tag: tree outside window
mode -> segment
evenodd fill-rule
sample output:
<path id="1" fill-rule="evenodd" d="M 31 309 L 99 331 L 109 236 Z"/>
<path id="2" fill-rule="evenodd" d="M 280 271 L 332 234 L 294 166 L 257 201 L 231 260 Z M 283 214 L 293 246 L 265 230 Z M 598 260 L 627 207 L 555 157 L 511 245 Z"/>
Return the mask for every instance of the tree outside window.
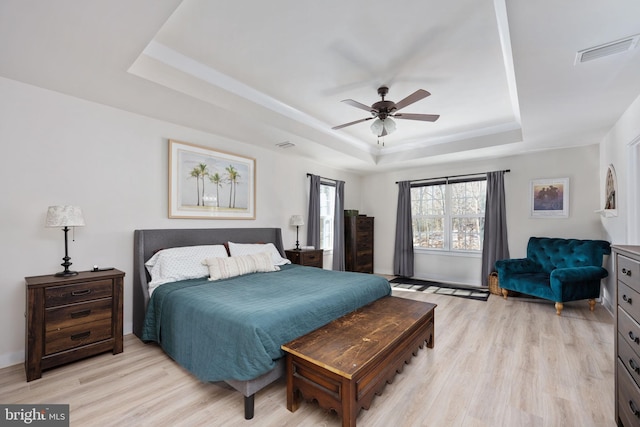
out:
<path id="1" fill-rule="evenodd" d="M 482 180 L 450 183 L 441 183 L 421 186 L 411 187 L 411 198 L 414 247 L 419 248 L 449 251 L 464 251 L 481 252 L 483 243 L 485 206 L 486 194 L 486 181 Z"/>
<path id="2" fill-rule="evenodd" d="M 335 196 L 335 186 L 321 183 L 320 188 L 320 249 L 329 250 L 333 250 L 334 228 Z"/>

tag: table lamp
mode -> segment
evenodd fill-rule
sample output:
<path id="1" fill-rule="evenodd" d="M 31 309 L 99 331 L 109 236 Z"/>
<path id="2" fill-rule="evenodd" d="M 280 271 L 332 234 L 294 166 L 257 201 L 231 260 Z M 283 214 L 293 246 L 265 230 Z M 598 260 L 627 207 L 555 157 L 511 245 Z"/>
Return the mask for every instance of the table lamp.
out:
<path id="1" fill-rule="evenodd" d="M 65 254 L 62 265 L 64 270 L 55 274 L 55 276 L 62 277 L 73 276 L 78 274 L 78 272 L 69 270 L 69 266 L 72 264 L 68 255 L 68 232 L 70 227 L 84 226 L 85 224 L 81 209 L 76 206 L 49 206 L 48 208 L 45 227 L 63 227 L 65 246 Z"/>
<path id="2" fill-rule="evenodd" d="M 296 227 L 296 245 L 295 250 L 300 250 L 298 232 L 299 234 L 299 226 L 303 226 L 304 225 L 304 221 L 302 215 L 292 215 L 290 219 L 290 225 Z"/>

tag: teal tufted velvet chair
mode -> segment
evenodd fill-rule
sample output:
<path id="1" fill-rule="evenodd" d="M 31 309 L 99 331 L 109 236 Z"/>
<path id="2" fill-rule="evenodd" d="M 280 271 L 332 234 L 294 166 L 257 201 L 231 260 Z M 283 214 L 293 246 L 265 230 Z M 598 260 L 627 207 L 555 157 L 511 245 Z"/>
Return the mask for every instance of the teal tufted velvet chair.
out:
<path id="1" fill-rule="evenodd" d="M 530 237 L 527 248 L 527 258 L 498 260 L 495 264 L 495 268 L 498 273 L 499 286 L 503 289 L 502 293 L 506 300 L 509 290 L 549 300 L 554 301 L 557 314 L 561 315 L 564 302 L 587 299 L 593 312 L 595 305 L 595 299 L 600 296 L 600 280 L 608 276 L 607 270 L 603 266 L 603 256 L 611 253 L 610 243 L 602 240 L 588 240 Z"/>

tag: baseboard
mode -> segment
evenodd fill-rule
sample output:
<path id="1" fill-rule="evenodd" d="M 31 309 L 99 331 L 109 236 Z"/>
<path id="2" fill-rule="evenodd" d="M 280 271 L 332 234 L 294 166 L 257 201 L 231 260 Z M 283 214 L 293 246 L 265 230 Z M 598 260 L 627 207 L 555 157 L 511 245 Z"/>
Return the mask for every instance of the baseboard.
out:
<path id="1" fill-rule="evenodd" d="M 8 353 L 0 355 L 0 368 L 3 368 L 19 364 L 23 364 L 25 360 L 25 356 L 24 351 L 20 351 L 12 353 Z"/>
<path id="2" fill-rule="evenodd" d="M 601 305 L 608 311 L 612 318 L 615 318 L 615 314 L 614 307 L 610 300 L 609 300 L 606 298 L 602 298 Z"/>

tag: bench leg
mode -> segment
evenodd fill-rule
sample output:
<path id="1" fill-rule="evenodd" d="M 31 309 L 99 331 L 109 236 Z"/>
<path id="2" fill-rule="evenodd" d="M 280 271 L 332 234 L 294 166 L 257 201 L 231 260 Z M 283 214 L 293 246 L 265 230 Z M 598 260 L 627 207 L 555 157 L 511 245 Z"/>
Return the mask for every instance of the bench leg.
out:
<path id="1" fill-rule="evenodd" d="M 555 303 L 556 313 L 559 317 L 560 316 L 563 309 L 563 303 L 559 302 L 557 302 Z"/>
<path id="2" fill-rule="evenodd" d="M 594 311 L 596 303 L 595 299 L 589 299 L 588 302 L 590 309 L 590 311 Z"/>
<path id="3" fill-rule="evenodd" d="M 294 390 L 293 377 L 293 373 L 294 369 L 293 364 L 293 356 L 287 352 L 286 359 L 286 383 L 287 388 L 286 392 L 287 402 L 287 408 L 290 412 L 294 412 L 299 408 L 300 393 L 298 390 Z"/>
<path id="4" fill-rule="evenodd" d="M 508 296 L 508 290 L 504 289 L 501 289 L 501 293 L 502 293 L 504 299 L 506 300 Z"/>

